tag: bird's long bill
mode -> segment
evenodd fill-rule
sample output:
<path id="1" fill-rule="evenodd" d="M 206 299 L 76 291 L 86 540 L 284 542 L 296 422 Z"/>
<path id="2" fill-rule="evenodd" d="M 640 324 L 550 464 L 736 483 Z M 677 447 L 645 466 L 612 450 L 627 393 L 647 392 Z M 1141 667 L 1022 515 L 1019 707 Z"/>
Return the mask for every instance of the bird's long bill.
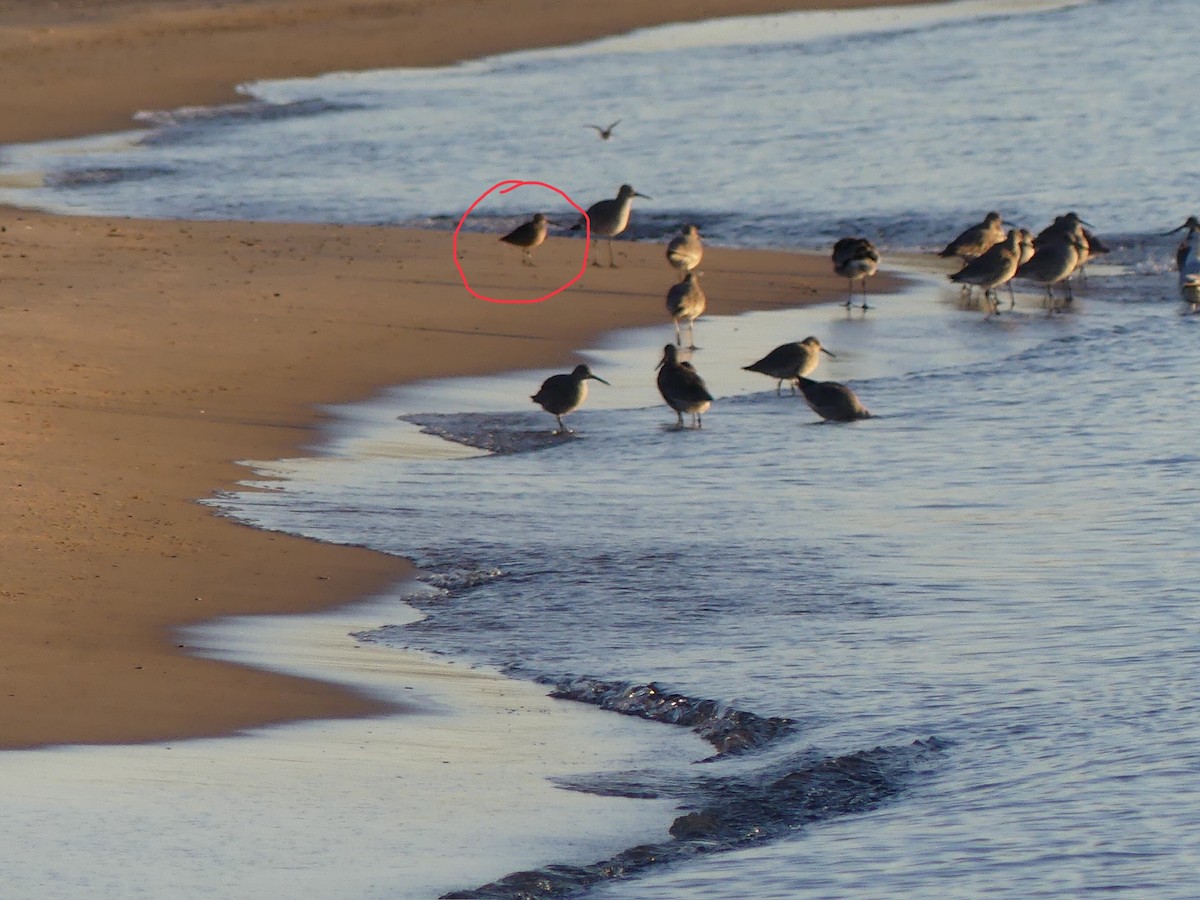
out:
<path id="1" fill-rule="evenodd" d="M 835 354 L 823 347 L 819 350 L 832 358 L 836 358 Z"/>
<path id="2" fill-rule="evenodd" d="M 1185 229 L 1189 229 L 1194 227 L 1195 218 L 1189 218 L 1184 224 L 1168 231 L 1161 233 L 1162 236 L 1168 236 Z"/>
<path id="3" fill-rule="evenodd" d="M 598 381 L 603 384 L 611 386 L 609 382 L 598 376 L 594 374 L 589 374 L 588 378 Z"/>
<path id="4" fill-rule="evenodd" d="M 634 191 L 633 196 L 640 197 L 648 200 L 652 200 L 653 198 L 639 192 Z"/>

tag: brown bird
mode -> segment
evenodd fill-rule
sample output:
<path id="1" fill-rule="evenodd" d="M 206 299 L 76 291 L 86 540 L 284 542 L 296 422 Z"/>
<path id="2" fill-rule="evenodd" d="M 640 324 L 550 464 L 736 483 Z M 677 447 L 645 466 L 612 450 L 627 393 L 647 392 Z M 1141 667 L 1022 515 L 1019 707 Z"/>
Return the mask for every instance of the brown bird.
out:
<path id="1" fill-rule="evenodd" d="M 981 255 L 993 246 L 1003 241 L 1006 235 L 1001 217 L 998 212 L 991 211 L 985 217 L 983 221 L 965 230 L 947 245 L 938 255 L 944 258 L 959 256 L 965 261 L 969 261 Z"/>
<path id="2" fill-rule="evenodd" d="M 674 319 L 677 341 L 677 345 L 682 346 L 680 322 L 686 319 L 688 323 L 690 344 L 689 349 L 696 349 L 694 343 L 694 320 L 705 312 L 707 300 L 698 280 L 699 273 L 693 271 L 688 274 L 684 280 L 672 286 L 667 292 L 666 301 L 667 310 Z"/>
<path id="3" fill-rule="evenodd" d="M 692 414 L 694 429 L 702 428 L 702 414 L 710 408 L 713 398 L 707 389 L 702 378 L 689 362 L 679 361 L 676 345 L 668 344 L 664 348 L 664 355 L 658 365 L 657 386 L 666 403 L 678 413 L 678 428 L 684 428 L 683 413 Z"/>
<path id="4" fill-rule="evenodd" d="M 531 399 L 556 418 L 558 429 L 554 434 L 572 433 L 562 422 L 562 417 L 580 407 L 586 398 L 588 393 L 587 380 L 596 380 L 607 385 L 607 381 L 592 373 L 587 365 L 579 365 L 570 373 L 552 375 L 544 381 L 539 390 Z"/>
<path id="5" fill-rule="evenodd" d="M 872 417 L 871 413 L 864 407 L 850 388 L 843 384 L 835 382 L 819 382 L 803 377 L 797 377 L 797 384 L 810 408 L 827 421 L 848 422 Z"/>
<path id="6" fill-rule="evenodd" d="M 1013 228 L 1002 243 L 992 246 L 984 253 L 968 262 L 957 272 L 949 276 L 950 280 L 968 287 L 977 286 L 984 290 L 985 317 L 997 313 L 999 304 L 995 288 L 1008 282 L 1014 275 L 1020 263 L 1020 244 L 1021 238 L 1019 230 Z"/>
<path id="7" fill-rule="evenodd" d="M 681 281 L 700 264 L 703 256 L 703 246 L 696 225 L 686 224 L 681 228 L 681 234 L 670 241 L 666 251 L 666 256 L 669 263 L 680 272 Z"/>
<path id="8" fill-rule="evenodd" d="M 548 231 L 548 222 L 544 214 L 538 213 L 531 219 L 499 239 L 504 242 L 521 248 L 523 252 L 522 262 L 526 265 L 534 265 L 532 258 L 532 250 L 543 243 Z"/>
<path id="9" fill-rule="evenodd" d="M 778 379 L 777 395 L 781 395 L 781 388 L 784 380 L 792 380 L 792 394 L 796 392 L 795 379 L 808 375 L 818 366 L 820 352 L 835 358 L 834 354 L 827 350 L 815 336 L 810 336 L 801 341 L 784 344 L 775 348 L 760 360 L 742 369 L 757 372 Z"/>

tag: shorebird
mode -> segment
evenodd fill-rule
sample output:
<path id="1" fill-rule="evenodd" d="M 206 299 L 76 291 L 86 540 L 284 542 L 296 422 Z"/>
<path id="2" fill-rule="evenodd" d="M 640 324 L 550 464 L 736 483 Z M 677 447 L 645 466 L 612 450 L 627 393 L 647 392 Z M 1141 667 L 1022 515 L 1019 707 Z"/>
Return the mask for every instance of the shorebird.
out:
<path id="1" fill-rule="evenodd" d="M 938 255 L 944 258 L 958 256 L 968 262 L 980 256 L 993 246 L 1003 241 L 1006 235 L 1000 213 L 991 210 L 981 222 L 965 230 L 947 245 Z"/>
<path id="2" fill-rule="evenodd" d="M 1038 234 L 1034 240 L 1035 249 L 1039 249 L 1046 243 L 1065 239 L 1074 245 L 1077 252 L 1077 260 L 1073 272 L 1078 272 L 1081 282 L 1085 278 L 1083 269 L 1091 255 L 1088 233 L 1085 226 L 1092 227 L 1074 212 L 1069 212 L 1061 216 L 1056 217 L 1053 223 Z M 1074 297 L 1068 295 L 1065 305 L 1070 305 Z"/>
<path id="3" fill-rule="evenodd" d="M 809 375 L 818 365 L 820 352 L 836 359 L 836 355 L 827 350 L 815 336 L 809 336 L 802 341 L 789 343 L 778 346 L 761 359 L 750 365 L 743 367 L 743 370 L 757 372 L 778 379 L 777 395 L 781 395 L 782 383 L 786 380 L 792 380 L 792 394 L 796 392 L 795 379 Z"/>
<path id="4" fill-rule="evenodd" d="M 796 381 L 809 407 L 820 416 L 828 421 L 849 422 L 872 417 L 871 413 L 864 407 L 850 388 L 843 384 L 835 382 L 819 382 L 800 376 Z"/>
<path id="5" fill-rule="evenodd" d="M 844 237 L 835 243 L 832 253 L 832 260 L 835 273 L 847 278 L 849 282 L 849 297 L 845 305 L 849 309 L 853 304 L 854 290 L 853 286 L 856 279 L 860 280 L 863 298 L 861 308 L 865 310 L 870 308 L 866 300 L 866 279 L 877 271 L 880 258 L 878 251 L 870 240 L 862 237 Z"/>
<path id="6" fill-rule="evenodd" d="M 1034 239 L 1032 232 L 1025 228 L 1019 228 L 1018 233 L 1018 270 L 1033 257 L 1035 252 Z M 1015 294 L 1011 279 L 1007 284 L 1010 297 L 1010 311 L 1015 308 Z"/>
<path id="7" fill-rule="evenodd" d="M 694 342 L 694 320 L 703 314 L 706 308 L 707 299 L 698 281 L 699 273 L 693 271 L 688 274 L 684 280 L 672 286 L 668 291 L 666 297 L 666 308 L 674 320 L 677 341 L 677 345 L 682 346 L 680 322 L 685 319 L 688 323 L 690 344 L 689 349 L 696 349 Z"/>
<path id="8" fill-rule="evenodd" d="M 703 247 L 699 233 L 695 225 L 687 224 L 682 227 L 680 235 L 672 239 L 668 245 L 666 255 L 668 262 L 679 271 L 681 280 L 699 265 L 703 256 Z"/>
<path id="9" fill-rule="evenodd" d="M 566 428 L 561 417 L 579 408 L 587 397 L 588 389 L 587 380 L 596 380 L 607 385 L 607 381 L 592 373 L 587 365 L 579 365 L 570 373 L 552 375 L 544 381 L 539 390 L 531 399 L 556 418 L 558 429 L 554 434 L 571 433 L 571 429 Z"/>
<path id="10" fill-rule="evenodd" d="M 984 290 L 984 305 L 990 305 L 990 311 L 985 310 L 986 317 L 998 312 L 998 306 L 995 288 L 1008 282 L 1013 276 L 1018 268 L 1020 256 L 1020 236 L 1018 230 L 1012 228 L 1004 241 L 991 247 L 988 251 L 968 262 L 957 272 L 949 276 L 950 280 L 968 286 L 978 286 Z"/>
<path id="11" fill-rule="evenodd" d="M 657 386 L 666 403 L 677 412 L 679 429 L 684 427 L 683 413 L 692 414 L 694 428 L 702 428 L 702 414 L 710 408 L 713 399 L 699 374 L 689 362 L 679 361 L 676 345 L 668 344 L 664 346 L 663 359 L 658 363 Z"/>
<path id="12" fill-rule="evenodd" d="M 1176 251 L 1176 263 L 1179 274 L 1179 287 L 1182 301 L 1189 304 L 1191 312 L 1195 313 L 1200 307 L 1200 220 L 1191 215 L 1182 226 L 1165 233 L 1169 235 L 1187 228 L 1187 234 Z"/>
<path id="13" fill-rule="evenodd" d="M 612 238 L 624 231 L 629 221 L 633 197 L 651 198 L 638 192 L 627 183 L 620 186 L 617 198 L 602 200 L 592 205 L 587 211 L 591 232 L 594 238 L 603 237 L 607 238 L 611 268 L 616 266 L 613 256 Z M 582 229 L 582 221 L 574 226 L 572 230 Z M 598 259 L 593 258 L 593 265 L 600 266 Z"/>
<path id="14" fill-rule="evenodd" d="M 530 221 L 523 224 L 499 239 L 504 242 L 521 248 L 523 252 L 522 263 L 526 265 L 534 265 L 532 258 L 532 250 L 542 244 L 546 237 L 548 229 L 548 222 L 546 216 L 539 212 Z"/>
<path id="15" fill-rule="evenodd" d="M 584 127 L 596 130 L 600 139 L 606 141 L 610 139 L 613 135 L 613 131 L 616 126 L 622 120 L 616 120 L 605 128 L 601 128 L 600 126 L 590 124 L 582 126 Z"/>
<path id="16" fill-rule="evenodd" d="M 1070 305 L 1072 294 L 1069 278 L 1078 264 L 1079 250 L 1075 238 L 1067 231 L 1059 230 L 1048 235 L 1038 244 L 1032 257 L 1017 268 L 1014 277 L 1035 281 L 1045 287 L 1047 307 L 1050 315 L 1062 308 L 1055 304 L 1053 285 L 1061 282 L 1064 286 L 1064 305 Z"/>

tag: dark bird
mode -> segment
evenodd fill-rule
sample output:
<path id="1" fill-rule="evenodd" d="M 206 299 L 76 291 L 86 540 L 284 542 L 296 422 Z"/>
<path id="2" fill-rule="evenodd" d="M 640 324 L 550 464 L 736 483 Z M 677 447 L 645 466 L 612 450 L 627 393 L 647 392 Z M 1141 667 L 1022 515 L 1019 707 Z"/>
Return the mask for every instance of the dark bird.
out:
<path id="1" fill-rule="evenodd" d="M 703 247 L 699 233 L 695 225 L 687 224 L 682 226 L 681 233 L 669 242 L 666 252 L 667 261 L 680 273 L 681 281 L 700 264 L 703 256 Z"/>
<path id="2" fill-rule="evenodd" d="M 861 290 L 863 298 L 861 308 L 865 310 L 869 308 L 866 298 L 866 279 L 877 271 L 880 255 L 871 240 L 860 237 L 845 237 L 835 243 L 831 256 L 835 273 L 847 278 L 849 282 L 849 296 L 845 305 L 848 309 L 853 305 L 854 281 L 861 280 Z"/>
<path id="3" fill-rule="evenodd" d="M 1007 236 L 999 212 L 991 211 L 985 217 L 983 221 L 966 229 L 946 246 L 938 255 L 944 258 L 959 256 L 965 261 L 969 261 L 981 255 L 993 246 L 1001 242 Z"/>
<path id="4" fill-rule="evenodd" d="M 556 418 L 558 429 L 555 434 L 572 433 L 564 424 L 561 417 L 580 407 L 586 398 L 588 391 L 587 380 L 596 380 L 607 385 L 607 381 L 592 373 L 587 365 L 580 364 L 570 373 L 558 374 L 551 376 L 543 382 L 539 390 L 531 399 Z"/>
<path id="5" fill-rule="evenodd" d="M 1164 236 L 1173 234 L 1181 230 L 1188 229 L 1188 234 L 1182 242 L 1177 246 L 1175 257 L 1176 269 L 1182 271 L 1191 248 L 1191 239 L 1196 232 L 1200 230 L 1200 221 L 1194 216 L 1189 216 L 1183 225 L 1164 233 Z"/>
<path id="6" fill-rule="evenodd" d="M 523 252 L 522 263 L 528 265 L 534 265 L 532 258 L 532 250 L 542 244 L 546 237 L 548 229 L 548 223 L 545 215 L 538 213 L 531 219 L 499 239 L 504 242 L 521 248 Z"/>
<path id="7" fill-rule="evenodd" d="M 678 346 L 682 346 L 680 322 L 686 319 L 688 323 L 690 344 L 690 349 L 695 349 L 694 338 L 694 320 L 703 314 L 706 308 L 707 299 L 698 279 L 699 273 L 693 271 L 688 274 L 684 280 L 674 285 L 668 290 L 666 298 L 666 307 L 674 321 Z"/>
<path id="8" fill-rule="evenodd" d="M 616 120 L 605 128 L 595 125 L 586 125 L 582 127 L 596 130 L 600 139 L 607 141 L 613 136 L 613 131 L 617 125 L 622 120 Z"/>
<path id="9" fill-rule="evenodd" d="M 827 421 L 848 422 L 872 417 L 871 413 L 864 407 L 850 388 L 843 384 L 835 382 L 819 382 L 801 376 L 795 380 L 810 408 Z"/>
<path id="10" fill-rule="evenodd" d="M 594 238 L 605 237 L 608 242 L 610 267 L 616 267 L 613 255 L 612 238 L 624 231 L 629 221 L 633 197 L 651 198 L 638 192 L 627 184 L 622 184 L 616 198 L 599 201 L 586 210 L 591 232 Z M 580 230 L 583 226 L 582 220 L 570 230 Z M 600 266 L 599 260 L 593 257 L 593 265 Z"/>
<path id="11" fill-rule="evenodd" d="M 782 383 L 786 380 L 793 381 L 792 392 L 796 391 L 795 380 L 811 373 L 818 366 L 820 352 L 835 358 L 834 354 L 827 350 L 815 336 L 810 336 L 801 341 L 780 345 L 756 362 L 743 368 L 743 370 L 757 372 L 778 379 L 777 395 L 781 395 Z"/>
<path id="12" fill-rule="evenodd" d="M 710 408 L 713 398 L 706 388 L 703 379 L 689 362 L 679 360 L 676 346 L 668 343 L 664 348 L 664 356 L 658 365 L 657 386 L 666 403 L 678 413 L 678 428 L 684 428 L 683 413 L 692 414 L 694 428 L 702 428 L 702 414 Z"/>
<path id="13" fill-rule="evenodd" d="M 1064 292 L 1063 306 L 1069 305 L 1073 299 L 1069 278 L 1078 266 L 1080 255 L 1080 246 L 1078 238 L 1066 229 L 1044 234 L 1039 244 L 1035 239 L 1034 254 L 1017 268 L 1014 278 L 1031 280 L 1042 285 L 1046 291 L 1046 305 L 1051 314 L 1060 309 L 1053 296 L 1053 285 L 1062 283 Z"/>

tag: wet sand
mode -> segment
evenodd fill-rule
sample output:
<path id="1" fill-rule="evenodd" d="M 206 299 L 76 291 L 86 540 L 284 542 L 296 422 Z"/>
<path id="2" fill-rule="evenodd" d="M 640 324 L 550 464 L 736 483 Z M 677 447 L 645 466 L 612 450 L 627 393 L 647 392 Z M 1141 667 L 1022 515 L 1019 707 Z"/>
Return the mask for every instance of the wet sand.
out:
<path id="1" fill-rule="evenodd" d="M 4 473 L 0 551 L 0 747 L 152 741 L 221 734 L 288 720 L 375 714 L 396 705 L 323 682 L 190 655 L 179 627 L 228 615 L 312 612 L 376 593 L 412 574 L 404 560 L 257 531 L 222 520 L 195 502 L 247 474 L 235 461 L 292 456 L 319 439 L 322 405 L 364 399 L 383 386 L 426 378 L 573 364 L 573 351 L 613 328 L 659 323 L 669 327 L 657 293 L 670 276 L 660 245 L 619 244 L 620 270 L 590 269 L 579 285 L 543 304 L 501 307 L 468 296 L 453 265 L 449 234 L 389 228 L 103 219 L 0 210 L 0 359 L 0 466 Z M 240 81 L 343 69 L 435 64 L 497 51 L 569 42 L 655 23 L 728 14 L 873 4 L 825 2 L 614 3 L 565 9 L 551 2 L 205 2 L 178 0 L 44 3 L 20 0 L 0 8 L 0 50 L 8 61 L 0 140 L 11 142 L 126 128 L 133 111 L 227 101 Z M 704 260 L 711 315 L 840 298 L 845 287 L 822 256 L 711 249 Z M 532 297 L 578 268 L 579 242 L 553 238 L 539 250 L 537 269 L 521 267 L 514 251 L 486 235 L 466 235 L 459 251 L 476 287 Z"/>

